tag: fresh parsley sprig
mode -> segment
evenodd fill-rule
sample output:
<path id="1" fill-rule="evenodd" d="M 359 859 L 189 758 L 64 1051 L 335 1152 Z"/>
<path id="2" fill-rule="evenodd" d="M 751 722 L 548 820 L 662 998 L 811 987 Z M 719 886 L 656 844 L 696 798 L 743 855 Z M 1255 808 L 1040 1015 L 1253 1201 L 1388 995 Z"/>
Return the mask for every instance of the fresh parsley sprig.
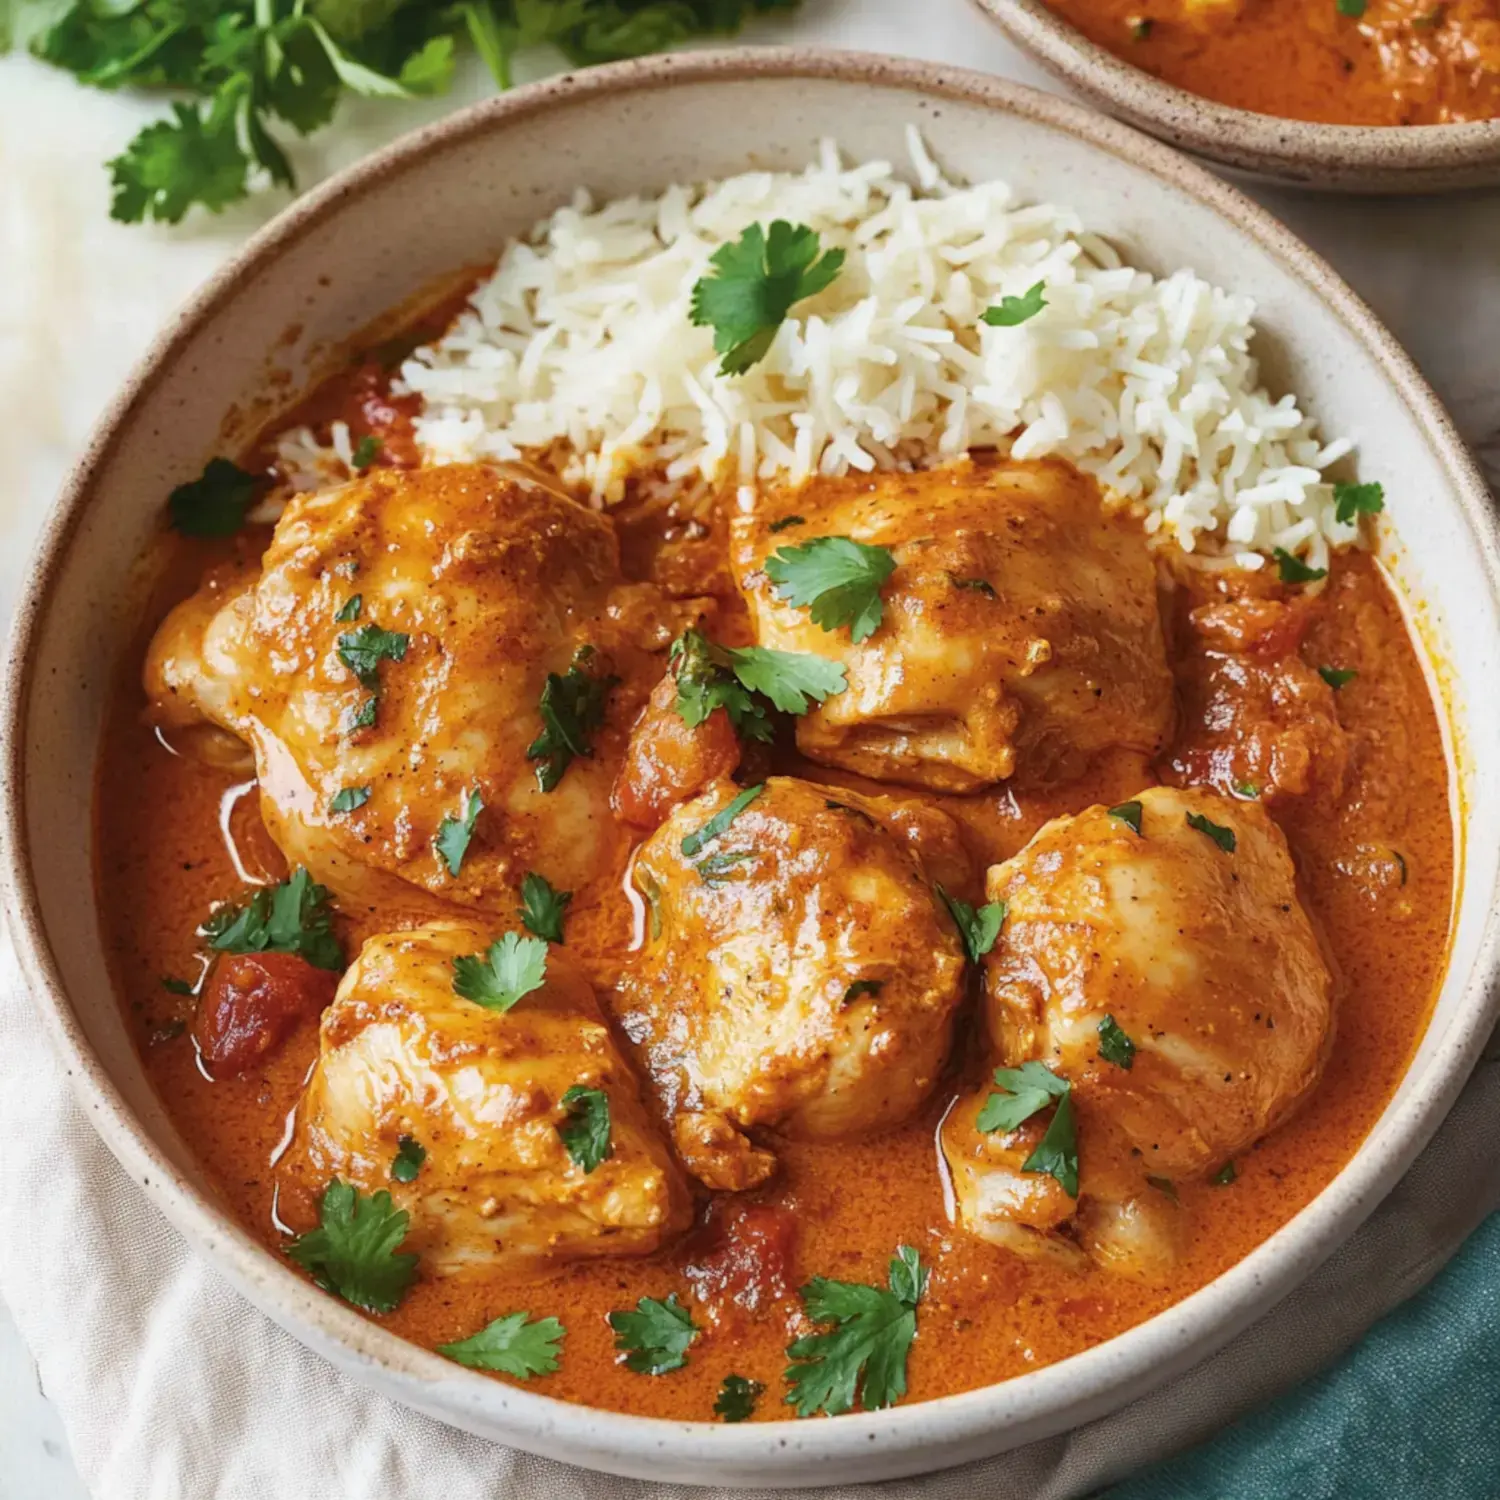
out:
<path id="1" fill-rule="evenodd" d="M 996 1068 L 993 1077 L 998 1091 L 990 1094 L 976 1119 L 976 1128 L 985 1132 L 1011 1132 L 1053 1103 L 1057 1106 L 1042 1138 L 1023 1165 L 1021 1171 L 1051 1175 L 1070 1197 L 1077 1198 L 1079 1170 L 1075 1123 L 1070 1082 L 1058 1076 L 1043 1063 L 1028 1060 L 1018 1068 Z"/>
<path id="2" fill-rule="evenodd" d="M 664 1301 L 641 1296 L 635 1310 L 610 1312 L 608 1321 L 615 1334 L 615 1347 L 624 1354 L 623 1364 L 632 1372 L 658 1376 L 687 1365 L 687 1350 L 699 1332 L 688 1311 L 681 1306 L 674 1291 Z"/>
<path id="3" fill-rule="evenodd" d="M 527 748 L 527 758 L 536 762 L 535 775 L 540 791 L 553 791 L 576 756 L 592 757 L 591 736 L 603 723 L 608 692 L 619 680 L 612 675 L 596 676 L 588 670 L 594 655 L 593 648 L 585 645 L 577 649 L 566 674 L 548 673 L 537 708 L 544 728 Z"/>
<path id="4" fill-rule="evenodd" d="M 316 967 L 332 971 L 343 969 L 343 951 L 331 928 L 327 889 L 313 882 L 307 870 L 299 867 L 284 883 L 257 890 L 245 905 L 220 907 L 203 923 L 201 931 L 215 951 L 234 953 L 274 952 L 296 954 Z"/>
<path id="5" fill-rule="evenodd" d="M 420 0 L 118 0 L 54 0 L 17 17 L 15 41 L 92 87 L 171 89 L 179 96 L 168 117 L 146 126 L 110 164 L 114 219 L 177 223 L 196 205 L 217 212 L 262 186 L 296 184 L 285 146 L 287 132 L 307 136 L 327 124 L 345 95 L 394 100 L 441 93 L 450 85 L 458 46 L 472 42 L 501 88 L 509 88 L 516 52 L 543 44 L 558 48 L 574 65 L 606 62 L 664 50 L 701 35 L 731 35 L 754 12 L 794 7 L 798 0 L 473 0 L 441 4 Z M 0 52 L 8 45 L 5 7 L 0 7 Z"/>
<path id="6" fill-rule="evenodd" d="M 939 884 L 936 889 L 958 928 L 967 955 L 971 962 L 978 962 L 992 950 L 1008 912 L 1007 902 L 1002 901 L 989 903 L 977 908 L 951 895 Z"/>
<path id="7" fill-rule="evenodd" d="M 742 374 L 765 356 L 793 305 L 826 289 L 841 271 L 846 256 L 842 249 L 822 251 L 818 233 L 806 226 L 775 220 L 767 231 L 758 223 L 748 226 L 737 241 L 723 245 L 709 259 L 714 270 L 694 284 L 690 310 L 691 323 L 714 329 L 713 350 L 722 356 L 719 373 L 726 376 Z"/>
<path id="8" fill-rule="evenodd" d="M 785 1399 L 804 1418 L 822 1411 L 831 1416 L 851 1411 L 857 1400 L 867 1412 L 891 1406 L 907 1391 L 906 1360 L 917 1331 L 916 1310 L 926 1290 L 927 1273 L 915 1248 L 900 1246 L 888 1269 L 888 1289 L 816 1277 L 799 1291 L 808 1317 L 815 1322 L 836 1325 L 833 1329 L 799 1338 L 787 1348 L 792 1362 L 785 1373 L 788 1389 Z"/>
<path id="9" fill-rule="evenodd" d="M 601 1089 L 575 1084 L 564 1093 L 560 1102 L 567 1114 L 558 1126 L 558 1133 L 572 1161 L 588 1176 L 612 1154 L 611 1117 L 608 1095 Z"/>
<path id="10" fill-rule="evenodd" d="M 522 906 L 517 910 L 524 926 L 537 937 L 552 943 L 564 943 L 563 925 L 566 909 L 572 898 L 572 891 L 557 891 L 545 877 L 535 872 L 528 872 L 523 879 L 521 892 Z"/>

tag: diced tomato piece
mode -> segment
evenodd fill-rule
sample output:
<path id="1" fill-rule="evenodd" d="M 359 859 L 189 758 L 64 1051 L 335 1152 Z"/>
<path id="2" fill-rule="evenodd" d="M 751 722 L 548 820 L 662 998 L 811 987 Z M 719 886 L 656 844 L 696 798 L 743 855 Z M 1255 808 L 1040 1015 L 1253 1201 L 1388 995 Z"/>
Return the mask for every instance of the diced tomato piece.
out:
<path id="1" fill-rule="evenodd" d="M 314 966 L 293 953 L 225 954 L 218 959 L 202 996 L 194 1026 L 195 1039 L 207 1067 L 217 1076 L 239 1076 L 269 1055 L 306 1019 L 316 1017 L 333 999 L 339 976 Z"/>
<path id="2" fill-rule="evenodd" d="M 685 1275 L 716 1324 L 748 1314 L 763 1314 L 772 1304 L 792 1299 L 796 1282 L 794 1260 L 798 1230 L 796 1215 L 789 1209 L 775 1204 L 737 1202 L 722 1206 L 716 1204 L 704 1226 L 701 1251 L 685 1269 Z"/>
<path id="3" fill-rule="evenodd" d="M 613 804 L 617 815 L 623 822 L 642 829 L 655 829 L 676 806 L 696 795 L 716 779 L 730 774 L 740 763 L 741 750 L 737 734 L 724 709 L 715 709 L 702 724 L 690 727 L 676 710 L 677 684 L 670 670 L 658 684 L 633 730 L 623 766 L 613 789 Z"/>

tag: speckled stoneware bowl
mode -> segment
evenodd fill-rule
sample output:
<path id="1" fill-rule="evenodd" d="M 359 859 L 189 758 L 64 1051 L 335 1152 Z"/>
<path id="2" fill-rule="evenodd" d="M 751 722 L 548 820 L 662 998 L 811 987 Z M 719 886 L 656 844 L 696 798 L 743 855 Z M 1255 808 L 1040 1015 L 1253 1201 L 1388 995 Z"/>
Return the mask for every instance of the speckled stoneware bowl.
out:
<path id="1" fill-rule="evenodd" d="M 974 0 L 1014 41 L 1078 93 L 1110 113 L 1182 149 L 1266 181 L 1325 190 L 1390 194 L 1419 194 L 1500 183 L 1500 120 L 1439 126 L 1387 127 L 1336 126 L 1287 120 L 1219 104 L 1166 83 L 1097 46 L 1049 8 L 1045 0 Z"/>
<path id="2" fill-rule="evenodd" d="M 1327 266 L 1233 189 L 1126 127 L 1052 97 L 964 71 L 856 54 L 760 50 L 692 55 L 608 68 L 514 92 L 410 137 L 300 200 L 205 288 L 148 357 L 103 423 L 62 497 L 41 544 L 11 646 L 3 704 L 3 875 L 13 932 L 45 1025 L 96 1129 L 171 1221 L 260 1309 L 351 1377 L 460 1428 L 582 1465 L 660 1480 L 794 1486 L 898 1476 L 992 1454 L 1102 1415 L 1190 1367 L 1247 1325 L 1352 1233 L 1432 1134 L 1456 1095 L 1495 1017 L 1497 865 L 1500 860 L 1500 553 L 1485 488 L 1433 394 L 1389 335 Z M 485 1378 L 403 1342 L 305 1282 L 233 1222 L 150 1090 L 116 1008 L 94 913 L 89 814 L 106 688 L 140 616 L 128 569 L 160 524 L 164 494 L 225 442 L 225 414 L 252 406 L 274 368 L 296 388 L 317 374 L 321 357 L 377 314 L 453 268 L 494 257 L 504 242 L 585 184 L 604 196 L 658 189 L 669 182 L 805 163 L 823 136 L 858 156 L 904 160 L 904 129 L 913 121 L 952 174 L 1007 178 L 1023 195 L 1065 200 L 1137 262 L 1158 272 L 1189 265 L 1258 300 L 1265 371 L 1272 385 L 1297 389 L 1329 430 L 1358 438 L 1363 472 L 1386 484 L 1392 563 L 1444 664 L 1465 807 L 1461 901 L 1448 976 L 1430 1028 L 1397 1095 L 1355 1159 L 1322 1195 L 1242 1263 L 1176 1307 L 1103 1346 L 1005 1384 L 874 1414 L 734 1426 L 643 1419 L 569 1405 Z"/>

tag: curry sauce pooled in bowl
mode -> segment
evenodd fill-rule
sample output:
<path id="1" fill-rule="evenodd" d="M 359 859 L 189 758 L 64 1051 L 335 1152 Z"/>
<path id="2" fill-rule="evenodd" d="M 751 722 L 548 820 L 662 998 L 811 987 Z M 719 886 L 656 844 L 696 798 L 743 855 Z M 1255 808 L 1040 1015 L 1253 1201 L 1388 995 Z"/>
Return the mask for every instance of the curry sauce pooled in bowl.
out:
<path id="1" fill-rule="evenodd" d="M 1422 659 L 1377 556 L 1382 484 L 1257 375 L 1249 302 L 1184 270 L 1160 279 L 1132 267 L 1065 208 L 946 182 L 913 136 L 915 189 L 881 162 L 844 166 L 831 146 L 802 174 L 761 173 L 601 206 L 581 196 L 513 245 L 463 299 L 355 358 L 234 462 L 221 456 L 175 492 L 143 664 L 121 688 L 101 758 L 99 887 L 126 1009 L 163 1102 L 247 1227 L 329 1291 L 448 1358 L 574 1402 L 706 1422 L 869 1409 L 997 1382 L 1110 1338 L 1210 1282 L 1313 1199 L 1353 1156 L 1413 1057 L 1443 968 L 1455 880 L 1449 768 Z"/>
<path id="2" fill-rule="evenodd" d="M 1372 126 L 1451 124 L 1500 118 L 1500 7 L 1495 0 L 1192 0 L 1046 0 L 1049 6 L 1096 44 L 1170 84 L 1239 109 L 1309 122 Z"/>

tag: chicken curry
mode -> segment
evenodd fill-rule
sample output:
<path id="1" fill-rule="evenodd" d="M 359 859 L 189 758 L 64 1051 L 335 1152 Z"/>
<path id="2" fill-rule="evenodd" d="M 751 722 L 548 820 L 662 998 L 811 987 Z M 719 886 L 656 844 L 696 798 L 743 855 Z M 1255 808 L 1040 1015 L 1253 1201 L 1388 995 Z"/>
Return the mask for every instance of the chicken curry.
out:
<path id="1" fill-rule="evenodd" d="M 313 398 L 310 421 L 346 420 L 364 439 L 351 483 L 292 497 L 275 523 L 167 535 L 140 654 L 119 691 L 100 761 L 98 882 L 121 993 L 154 1085 L 233 1211 L 274 1251 L 405 1338 L 565 1400 L 684 1420 L 811 1415 L 941 1396 L 1008 1378 L 1105 1341 L 1211 1281 L 1307 1204 L 1347 1162 L 1386 1104 L 1418 1044 L 1444 964 L 1455 877 L 1450 782 L 1437 712 L 1412 635 L 1374 552 L 1348 548 L 1305 576 L 1190 566 L 1068 464 L 979 455 L 930 471 L 811 480 L 798 489 L 671 500 L 642 491 L 607 513 L 582 505 L 542 467 L 417 464 L 407 412 L 376 363 L 360 363 Z"/>
<path id="2" fill-rule="evenodd" d="M 1166 82 L 1227 105 L 1274 116 L 1330 124 L 1377 126 L 1449 124 L 1500 117 L 1500 4 L 1492 0 L 1198 0 L 1046 0 L 1051 7 L 1094 42 Z"/>

